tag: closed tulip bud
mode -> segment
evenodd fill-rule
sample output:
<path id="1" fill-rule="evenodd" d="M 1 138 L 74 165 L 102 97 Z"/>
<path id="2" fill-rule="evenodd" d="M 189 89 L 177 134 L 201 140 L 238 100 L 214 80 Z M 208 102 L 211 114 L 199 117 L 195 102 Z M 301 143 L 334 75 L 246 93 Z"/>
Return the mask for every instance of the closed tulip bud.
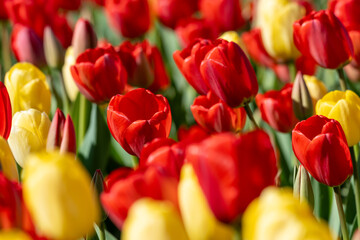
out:
<path id="1" fill-rule="evenodd" d="M 6 88 L 2 82 L 0 82 L 0 120 L 1 118 L 0 127 L 0 137 L 7 139 L 10 133 L 12 120 L 12 111 L 11 104 L 8 92 Z"/>
<path id="2" fill-rule="evenodd" d="M 124 95 L 117 95 L 112 98 L 107 109 L 107 122 L 111 133 L 118 143 L 130 154 L 139 156 L 144 145 L 156 138 L 164 138 L 169 137 L 171 125 L 171 115 L 169 103 L 166 98 L 161 95 L 155 95 L 151 92 L 145 89 L 140 88 L 131 91 Z"/>
<path id="3" fill-rule="evenodd" d="M 295 155 L 307 171 L 318 181 L 331 187 L 340 185 L 351 176 L 353 172 L 353 168 L 350 153 L 344 133 L 339 122 L 333 119 L 329 119 L 324 116 L 316 115 L 297 124 L 292 133 L 292 144 Z"/>
<path id="4" fill-rule="evenodd" d="M 293 87 L 292 84 L 287 84 L 279 91 L 273 90 L 269 91 L 264 94 L 258 94 L 256 97 L 256 103 L 261 112 L 261 116 L 263 120 L 267 123 L 274 129 L 281 132 L 290 132 L 299 120 L 295 116 L 293 108 L 293 102 L 291 98 L 292 90 Z"/>
<path id="5" fill-rule="evenodd" d="M 75 101 L 77 96 L 79 92 L 79 90 L 72 76 L 70 68 L 76 63 L 76 59 L 74 55 L 72 46 L 71 46 L 66 50 L 65 57 L 65 61 L 63 66 L 62 69 L 63 78 L 65 87 L 67 94 L 71 101 Z"/>
<path id="6" fill-rule="evenodd" d="M 26 111 L 17 112 L 13 117 L 13 122 L 10 134 L 8 141 L 11 149 L 18 164 L 23 167 L 26 160 L 28 154 L 31 152 L 42 150 L 46 148 L 47 137 L 51 122 L 46 114 L 34 109 L 30 109 Z"/>
<path id="7" fill-rule="evenodd" d="M 188 240 L 182 221 L 176 209 L 168 202 L 157 201 L 147 198 L 136 201 L 130 209 L 128 217 L 124 224 L 124 227 L 122 233 L 122 239 L 127 240 L 141 240 L 145 239 L 152 240 L 166 240 L 170 239 L 175 240 Z"/>
<path id="8" fill-rule="evenodd" d="M 316 63 L 325 68 L 336 69 L 345 65 L 350 62 L 354 54 L 352 43 L 347 31 L 337 17 L 331 12 L 327 10 L 322 10 L 317 12 L 313 12 L 305 17 L 295 22 L 293 26 L 294 28 L 294 43 L 303 55 L 313 58 Z"/>
<path id="9" fill-rule="evenodd" d="M 258 84 L 255 72 L 245 54 L 237 44 L 233 42 L 228 42 L 225 40 L 219 40 L 215 42 L 215 46 L 207 53 L 201 64 L 200 70 L 203 78 L 212 92 L 231 107 L 237 107 L 242 106 L 249 102 L 254 98 L 258 91 Z"/>
<path id="10" fill-rule="evenodd" d="M 296 117 L 300 120 L 304 120 L 312 116 L 313 114 L 313 110 L 312 99 L 302 74 L 300 73 L 302 72 L 298 72 L 295 79 L 291 95 L 293 107 L 294 112 Z"/>
<path id="11" fill-rule="evenodd" d="M 71 73 L 73 78 L 81 93 L 90 101 L 96 103 L 103 103 L 108 101 L 115 95 L 123 92 L 124 89 L 127 82 L 127 73 L 118 55 L 115 51 L 113 47 L 109 46 L 110 47 L 102 48 L 88 49 L 77 58 L 75 65 L 71 66 Z"/>
<path id="12" fill-rule="evenodd" d="M 312 187 L 310 179 L 306 170 L 301 164 L 298 169 L 294 184 L 293 191 L 294 196 L 302 202 L 306 201 L 313 210 L 314 204 L 314 196 Z"/>
<path id="13" fill-rule="evenodd" d="M 12 32 L 11 39 L 11 47 L 14 54 L 16 58 L 19 62 L 28 62 L 33 64 L 39 67 L 45 66 L 46 64 L 45 56 L 42 41 L 32 29 L 28 27 L 22 25 L 16 24 Z"/>
<path id="14" fill-rule="evenodd" d="M 44 49 L 46 61 L 48 65 L 49 66 L 55 68 L 60 68 L 63 66 L 64 62 L 64 56 L 65 52 L 61 44 L 54 34 L 50 27 L 48 25 L 44 30 Z"/>
<path id="15" fill-rule="evenodd" d="M 325 116 L 329 118 L 337 120 L 340 124 L 345 134 L 348 145 L 352 146 L 356 144 L 360 141 L 360 127 L 358 123 L 360 122 L 360 98 L 353 92 L 349 90 L 344 92 L 340 91 L 333 91 L 326 94 L 322 99 L 317 102 L 316 107 L 316 114 Z"/>
<path id="16" fill-rule="evenodd" d="M 38 68 L 33 65 L 29 63 L 17 63 L 6 73 L 5 78 L 5 85 L 8 91 L 11 102 L 13 116 L 17 112 L 33 108 L 45 113 L 49 114 L 50 110 L 51 98 L 51 93 L 48 85 L 46 81 L 46 77 Z"/>
<path id="17" fill-rule="evenodd" d="M 181 178 L 178 189 L 180 211 L 182 216 L 186 231 L 188 234 L 190 240 L 203 240 L 216 239 L 231 240 L 235 237 L 235 233 L 233 229 L 217 220 L 213 213 L 201 188 L 195 173 L 191 165 L 187 164 L 183 166 L 181 173 Z"/>
<path id="18" fill-rule="evenodd" d="M 292 60 L 297 58 L 300 54 L 294 44 L 293 35 L 293 23 L 297 20 L 305 16 L 306 11 L 304 7 L 294 1 L 288 0 L 260 0 L 257 4 L 256 21 L 257 27 L 261 28 L 261 34 L 265 49 L 272 57 L 281 62 Z"/>
<path id="19" fill-rule="evenodd" d="M 75 158 L 75 155 L 69 154 L 61 154 L 55 151 L 50 153 L 42 152 L 30 155 L 28 158 L 23 171 L 23 191 L 25 203 L 28 207 L 38 232 L 50 239 L 78 239 L 87 234 L 93 231 L 93 224 L 98 222 L 100 215 L 99 206 L 95 197 L 95 193 L 91 185 L 91 179 L 86 170 Z"/>
<path id="20" fill-rule="evenodd" d="M 75 58 L 75 59 L 82 53 L 87 49 L 94 48 L 97 46 L 97 37 L 95 32 L 91 24 L 88 20 L 81 18 L 77 21 L 77 22 L 74 28 L 74 34 L 73 32 L 72 42 L 73 54 Z"/>
<path id="21" fill-rule="evenodd" d="M 9 231 L 0 231 L 0 239 L 5 240 L 31 240 L 32 238 L 24 232 L 23 232 L 19 230 L 11 230 Z"/>
<path id="22" fill-rule="evenodd" d="M 199 125 L 206 129 L 210 132 L 224 132 L 229 131 L 238 132 L 244 127 L 246 120 L 246 113 L 244 108 L 230 108 L 226 103 L 221 100 L 210 91 L 206 96 L 200 96 L 196 98 L 191 106 L 191 110 L 193 114 L 194 118 Z"/>
<path id="23" fill-rule="evenodd" d="M 9 146 L 7 141 L 4 138 L 0 137 L 0 171 L 4 174 L 7 179 L 14 181 L 18 181 L 19 177 L 17 168 L 15 160 Z"/>
<path id="24" fill-rule="evenodd" d="M 315 114 L 315 110 L 317 101 L 321 99 L 328 91 L 324 83 L 322 82 L 314 76 L 304 75 L 303 75 L 306 85 L 309 91 L 310 95 L 312 99 L 314 111 Z"/>
<path id="25" fill-rule="evenodd" d="M 274 240 L 297 240 L 302 239 L 325 240 L 334 240 L 336 239 L 332 234 L 328 226 L 323 222 L 317 220 L 306 202 L 300 202 L 292 195 L 291 190 L 275 188 L 266 188 L 262 193 L 260 197 L 252 202 L 244 213 L 242 220 L 242 227 L 243 239 L 250 240 L 261 240 L 265 239 Z"/>
<path id="26" fill-rule="evenodd" d="M 103 175 L 100 169 L 97 169 L 94 174 L 91 181 L 91 184 L 95 191 L 97 195 L 96 195 L 99 202 L 100 202 L 100 196 L 102 192 L 107 191 L 107 184 L 105 183 Z M 104 211 L 102 207 L 101 206 L 102 217 L 101 222 L 105 221 L 107 217 L 107 215 Z"/>
<path id="27" fill-rule="evenodd" d="M 64 153 L 69 152 L 76 153 L 76 141 L 75 130 L 74 125 L 70 116 L 68 114 L 66 118 L 60 109 L 57 109 L 54 116 L 48 133 L 46 149 L 49 151 L 59 147 L 60 153 Z"/>

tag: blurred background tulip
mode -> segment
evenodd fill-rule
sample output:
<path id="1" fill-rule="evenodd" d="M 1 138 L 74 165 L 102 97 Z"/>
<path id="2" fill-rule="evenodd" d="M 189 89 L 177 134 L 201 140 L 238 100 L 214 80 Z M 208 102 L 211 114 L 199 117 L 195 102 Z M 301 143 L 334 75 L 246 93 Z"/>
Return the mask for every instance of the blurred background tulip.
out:
<path id="1" fill-rule="evenodd" d="M 29 63 L 17 63 L 6 73 L 5 80 L 5 85 L 8 91 L 11 102 L 13 116 L 17 112 L 33 108 L 45 113 L 49 114 L 50 110 L 51 98 L 51 93 L 44 74 L 36 67 Z"/>
<path id="2" fill-rule="evenodd" d="M 97 37 L 92 25 L 91 24 L 88 20 L 81 18 L 76 22 L 76 24 L 74 28 L 74 33 L 72 39 L 72 43 L 73 55 L 75 59 L 82 53 L 86 50 L 88 49 L 95 48 L 97 45 Z"/>
<path id="3" fill-rule="evenodd" d="M 9 231 L 0 231 L 0 238 L 3 240 L 31 240 L 32 238 L 28 235 L 25 233 L 21 231 L 16 230 L 13 230 Z"/>
<path id="4" fill-rule="evenodd" d="M 13 117 L 13 122 L 10 134 L 8 141 L 12 152 L 13 152 L 16 162 L 22 167 L 23 167 L 29 153 L 42 150 L 46 148 L 47 137 L 51 122 L 48 117 L 46 113 L 33 109 L 28 109 L 30 110 L 17 112 Z"/>
<path id="5" fill-rule="evenodd" d="M 43 45 L 45 56 L 46 62 L 49 67 L 60 69 L 63 65 L 64 63 L 64 59 L 65 51 L 61 44 L 54 34 L 50 27 L 47 26 L 44 30 L 44 38 Z"/>
<path id="6" fill-rule="evenodd" d="M 76 63 L 76 59 L 74 55 L 73 48 L 71 45 L 66 51 L 65 54 L 64 64 L 62 68 L 62 72 L 64 83 L 65 89 L 67 93 L 67 94 L 71 101 L 75 101 L 76 98 L 79 92 L 79 90 L 71 73 L 71 66 L 75 64 Z"/>
<path id="7" fill-rule="evenodd" d="M 0 137 L 0 169 L 3 174 L 4 174 L 6 178 L 13 181 L 17 181 L 19 180 L 19 176 L 16 163 L 10 148 L 7 141 L 2 137 Z"/>
<path id="8" fill-rule="evenodd" d="M 11 104 L 8 92 L 6 88 L 2 82 L 0 82 L 0 117 L 1 121 L 0 126 L 0 137 L 7 139 L 10 133 L 12 121 L 12 111 Z"/>
<path id="9" fill-rule="evenodd" d="M 23 189 L 25 202 L 29 209 L 30 214 L 38 231 L 49 239 L 78 239 L 93 231 L 93 224 L 98 222 L 100 217 L 100 212 L 98 203 L 95 197 L 95 193 L 91 185 L 91 179 L 88 173 L 84 168 L 72 154 L 62 154 L 56 152 L 42 152 L 30 155 L 27 160 L 23 172 Z"/>

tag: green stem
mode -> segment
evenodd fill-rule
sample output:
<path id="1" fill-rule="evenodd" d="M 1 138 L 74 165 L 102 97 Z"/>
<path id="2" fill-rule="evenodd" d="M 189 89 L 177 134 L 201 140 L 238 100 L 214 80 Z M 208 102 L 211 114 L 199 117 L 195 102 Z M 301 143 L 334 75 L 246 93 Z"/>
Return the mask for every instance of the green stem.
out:
<path id="1" fill-rule="evenodd" d="M 86 131 L 86 116 L 87 118 L 86 110 L 87 106 L 86 101 L 85 95 L 84 97 L 81 93 L 80 95 L 79 112 L 79 137 L 78 135 L 79 141 L 79 145 L 80 147 L 84 139 Z"/>
<path id="2" fill-rule="evenodd" d="M 246 103 L 244 107 L 245 110 L 247 114 L 253 125 L 256 129 L 259 129 L 259 127 L 254 118 L 253 113 L 249 105 L 249 103 Z"/>
<path id="3" fill-rule="evenodd" d="M 59 69 L 58 74 L 59 72 L 59 78 L 61 79 L 59 79 L 62 89 L 62 99 L 64 110 L 64 114 L 66 114 L 70 113 L 70 100 L 67 94 L 64 81 L 63 76 L 61 71 Z"/>
<path id="4" fill-rule="evenodd" d="M 346 91 L 347 87 L 346 83 L 345 76 L 343 68 L 341 68 L 337 69 L 337 70 L 339 77 L 340 86 L 342 91 Z"/>
<path id="5" fill-rule="evenodd" d="M 10 50 L 9 37 L 7 27 L 7 23 L 4 21 L 0 21 L 1 29 L 1 36 L 2 54 L 3 62 L 4 72 L 6 72 L 10 69 L 11 65 L 11 55 Z"/>
<path id="6" fill-rule="evenodd" d="M 296 67 L 294 62 L 292 61 L 290 62 L 289 62 L 288 66 L 290 78 L 290 82 L 294 82 L 296 75 Z"/>
<path id="7" fill-rule="evenodd" d="M 357 213 L 357 217 L 358 225 L 360 222 L 360 191 L 359 176 L 355 154 L 354 148 L 353 146 L 349 148 L 350 150 L 352 162 L 353 168 L 353 184 L 355 196 L 356 209 Z"/>
<path id="8" fill-rule="evenodd" d="M 336 201 L 336 203 L 339 215 L 340 220 L 340 224 L 342 233 L 343 240 L 349 240 L 348 230 L 347 230 L 345 214 L 344 213 L 343 207 L 340 190 L 340 186 L 337 186 L 333 188 L 334 190 Z"/>

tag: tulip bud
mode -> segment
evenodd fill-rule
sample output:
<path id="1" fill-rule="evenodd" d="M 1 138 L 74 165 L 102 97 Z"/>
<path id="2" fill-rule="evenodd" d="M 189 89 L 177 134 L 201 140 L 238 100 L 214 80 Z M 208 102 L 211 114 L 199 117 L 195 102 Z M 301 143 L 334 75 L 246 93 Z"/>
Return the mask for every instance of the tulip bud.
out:
<path id="1" fill-rule="evenodd" d="M 76 60 L 73 51 L 73 47 L 71 46 L 66 50 L 65 57 L 65 61 L 63 66 L 62 69 L 63 78 L 66 91 L 71 101 L 75 101 L 77 96 L 79 92 L 79 90 L 72 76 L 70 68 L 76 63 Z"/>
<path id="2" fill-rule="evenodd" d="M 95 192 L 96 190 L 96 195 L 98 200 L 100 201 L 100 195 L 103 191 L 107 191 L 107 186 L 104 180 L 103 175 L 100 169 L 97 169 L 94 174 L 92 179 L 91 184 L 94 189 Z M 102 207 L 101 206 L 102 214 L 102 221 L 105 221 L 107 217 L 107 215 L 104 211 Z"/>
<path id="3" fill-rule="evenodd" d="M 294 196 L 302 202 L 307 201 L 307 202 L 312 209 L 314 206 L 314 196 L 312 187 L 310 179 L 306 170 L 301 164 L 298 169 L 298 170 L 295 181 L 293 191 Z"/>
<path id="4" fill-rule="evenodd" d="M 2 82 L 0 82 L 0 131 L 0 137 L 7 139 L 10 133 L 12 118 L 12 111 L 11 104 L 8 92 L 6 88 Z"/>
<path id="5" fill-rule="evenodd" d="M 27 110 L 32 108 L 40 111 L 49 114 L 50 110 L 51 100 L 51 93 L 48 85 L 46 81 L 46 77 L 38 68 L 33 65 L 29 63 L 17 63 L 6 73 L 5 78 L 5 85 L 8 91 L 11 102 L 12 110 L 13 115 L 19 111 Z"/>
<path id="6" fill-rule="evenodd" d="M 314 76 L 304 75 L 303 76 L 304 79 L 309 92 L 312 99 L 314 111 L 315 114 L 315 109 L 317 101 L 321 99 L 328 91 L 324 83 L 322 82 Z"/>
<path id="7" fill-rule="evenodd" d="M 7 178 L 10 180 L 14 181 L 18 181 L 19 178 L 16 163 L 7 141 L 4 138 L 0 137 L 0 172 L 2 172 L 5 176 Z"/>
<path id="8" fill-rule="evenodd" d="M 304 120 L 313 115 L 313 110 L 312 99 L 309 92 L 301 72 L 297 72 L 299 73 L 297 74 L 294 82 L 291 96 L 293 105 L 293 109 L 296 117 L 300 120 Z"/>
<path id="9" fill-rule="evenodd" d="M 63 154 L 56 151 L 52 152 L 40 152 L 29 156 L 23 170 L 23 194 L 25 203 L 32 217 L 38 232 L 49 239 L 78 239 L 87 234 L 93 232 L 93 224 L 98 222 L 100 213 L 98 202 L 95 197 L 95 194 L 91 185 L 91 179 L 88 173 L 81 163 L 75 159 L 75 155 L 71 154 Z"/>
<path id="10" fill-rule="evenodd" d="M 95 32 L 90 22 L 87 20 L 80 18 L 77 22 L 75 26 L 72 41 L 72 45 L 74 53 L 75 58 L 82 53 L 87 49 L 91 48 L 95 48 L 97 45 L 97 37 Z"/>
<path id="11" fill-rule="evenodd" d="M 31 28 L 21 25 L 15 25 L 15 26 L 12 32 L 11 39 L 11 47 L 17 60 L 20 62 L 28 62 L 33 64 L 39 67 L 46 65 L 45 57 L 44 52 L 43 45 L 42 41 Z"/>
<path id="12" fill-rule="evenodd" d="M 61 148 L 60 149 L 60 153 L 71 152 L 76 154 L 76 142 L 75 129 L 71 117 L 67 114 L 66 120 L 64 115 L 60 109 L 57 109 L 51 124 L 48 135 L 46 148 L 49 152 L 49 150 L 53 150 L 57 147 Z"/>
<path id="13" fill-rule="evenodd" d="M 141 240 L 145 239 L 154 240 L 165 240 L 169 239 L 176 240 L 187 240 L 188 238 L 184 228 L 183 224 L 179 215 L 175 208 L 169 202 L 153 200 L 149 198 L 145 198 L 137 201 L 130 209 L 128 217 L 124 224 L 122 235 L 122 239 L 127 240 Z"/>
<path id="14" fill-rule="evenodd" d="M 54 33 L 48 25 L 44 30 L 44 49 L 46 61 L 48 65 L 49 66 L 55 68 L 60 68 L 63 66 L 64 62 L 64 50 L 61 44 L 57 38 L 56 37 Z"/>
<path id="15" fill-rule="evenodd" d="M 33 109 L 30 109 L 26 111 L 17 112 L 13 117 L 13 123 L 8 141 L 11 149 L 14 155 L 15 159 L 20 166 L 23 166 L 27 156 L 30 152 L 34 151 L 38 151 L 46 148 L 46 142 L 50 125 L 51 123 L 46 113 Z"/>

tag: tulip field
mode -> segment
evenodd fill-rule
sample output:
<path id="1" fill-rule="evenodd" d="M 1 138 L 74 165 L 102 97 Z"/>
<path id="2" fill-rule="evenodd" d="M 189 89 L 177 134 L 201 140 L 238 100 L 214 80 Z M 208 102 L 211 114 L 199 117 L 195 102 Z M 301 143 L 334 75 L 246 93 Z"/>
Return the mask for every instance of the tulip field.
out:
<path id="1" fill-rule="evenodd" d="M 0 0 L 0 240 L 360 240 L 360 0 Z"/>

